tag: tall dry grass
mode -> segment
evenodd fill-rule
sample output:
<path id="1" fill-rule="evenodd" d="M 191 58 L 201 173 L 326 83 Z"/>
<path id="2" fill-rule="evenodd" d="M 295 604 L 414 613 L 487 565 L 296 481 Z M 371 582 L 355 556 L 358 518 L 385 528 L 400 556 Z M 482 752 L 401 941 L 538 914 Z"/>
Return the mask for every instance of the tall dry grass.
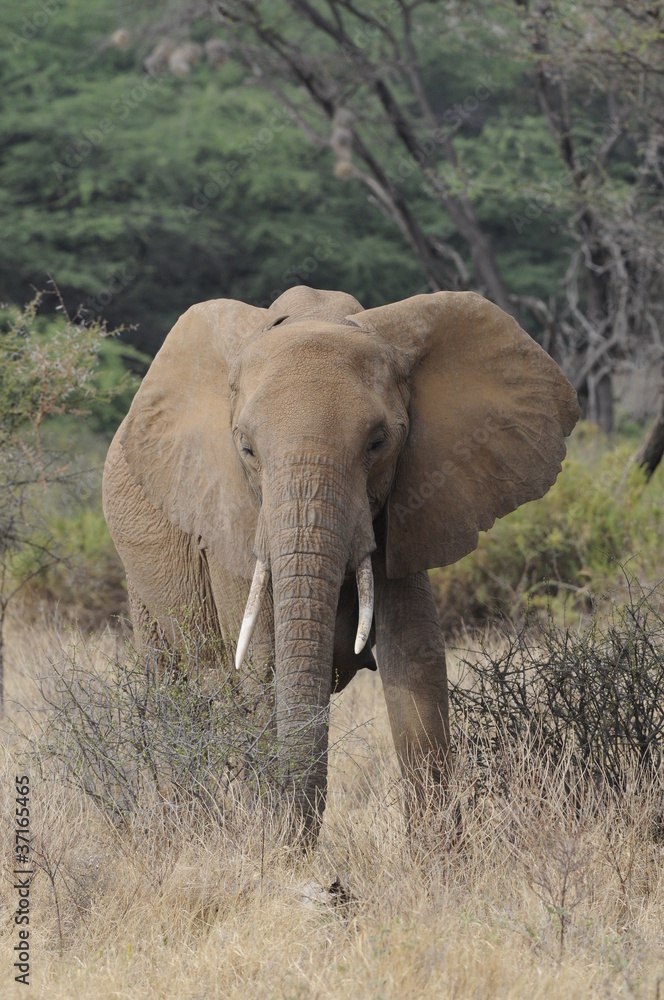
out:
<path id="1" fill-rule="evenodd" d="M 112 825 L 87 796 L 63 782 L 43 781 L 32 767 L 31 822 L 36 870 L 31 899 L 31 992 L 13 983 L 12 948 L 16 941 L 12 868 L 14 774 L 26 772 L 24 734 L 33 735 L 44 721 L 44 706 L 34 679 L 60 660 L 71 637 L 47 627 L 10 634 L 7 711 L 2 728 L 1 836 L 3 867 L 0 993 L 3 997 L 242 998 L 456 998 L 658 997 L 664 994 L 664 880 L 662 876 L 662 787 L 630 785 L 612 796 L 581 780 L 570 788 L 564 761 L 541 762 L 516 745 L 494 767 L 480 766 L 461 734 L 449 805 L 442 815 L 426 817 L 416 841 L 408 837 L 402 818 L 399 785 L 379 679 L 366 671 L 333 701 L 329 800 L 318 848 L 306 858 L 293 858 L 268 814 L 238 803 L 230 822 L 205 824 L 185 806 L 155 799 L 136 812 L 128 829 Z M 108 632 L 92 645 L 101 672 L 116 641 Z M 341 888 L 327 892 L 337 878 Z"/>

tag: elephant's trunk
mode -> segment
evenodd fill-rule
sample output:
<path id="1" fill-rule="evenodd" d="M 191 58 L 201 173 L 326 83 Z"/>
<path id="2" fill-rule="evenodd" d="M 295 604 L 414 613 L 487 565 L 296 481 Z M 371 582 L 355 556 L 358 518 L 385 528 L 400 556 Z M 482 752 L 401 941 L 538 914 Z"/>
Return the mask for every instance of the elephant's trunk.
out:
<path id="1" fill-rule="evenodd" d="M 283 785 L 294 808 L 296 822 L 303 821 L 306 837 L 315 838 L 321 821 L 326 796 L 329 704 L 332 686 L 334 635 L 339 594 L 348 563 L 351 526 L 348 517 L 348 498 L 344 495 L 329 500 L 332 490 L 315 488 L 292 468 L 264 500 L 267 517 L 274 604 L 276 692 L 276 717 Z"/>
<path id="2" fill-rule="evenodd" d="M 306 835 L 316 836 L 324 808 L 326 795 L 329 705 L 331 691 L 335 617 L 341 583 L 316 574 L 317 567 L 310 554 L 275 560 L 274 575 L 276 692 L 276 719 L 283 784 L 296 811 L 295 822 L 302 818 Z"/>

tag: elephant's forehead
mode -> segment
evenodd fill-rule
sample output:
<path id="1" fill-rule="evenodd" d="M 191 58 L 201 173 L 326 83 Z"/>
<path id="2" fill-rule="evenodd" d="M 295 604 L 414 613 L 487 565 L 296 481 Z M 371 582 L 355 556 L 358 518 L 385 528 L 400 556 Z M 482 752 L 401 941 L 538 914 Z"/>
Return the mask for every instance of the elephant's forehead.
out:
<path id="1" fill-rule="evenodd" d="M 278 375 L 287 380 L 313 378 L 317 381 L 339 378 L 342 373 L 372 385 L 390 378 L 394 368 L 390 347 L 373 335 L 352 327 L 309 322 L 300 324 L 291 323 L 268 330 L 254 338 L 244 351 L 240 359 L 241 376 L 260 380 L 263 376 L 273 380 Z"/>

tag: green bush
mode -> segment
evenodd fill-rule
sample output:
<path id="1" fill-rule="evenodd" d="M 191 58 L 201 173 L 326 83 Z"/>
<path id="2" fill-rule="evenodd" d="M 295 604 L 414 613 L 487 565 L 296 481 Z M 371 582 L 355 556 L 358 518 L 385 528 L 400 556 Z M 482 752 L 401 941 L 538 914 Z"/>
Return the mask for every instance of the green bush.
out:
<path id="1" fill-rule="evenodd" d="M 38 292 L 24 308 L 0 309 L 0 705 L 3 700 L 4 670 L 4 628 L 10 606 L 43 576 L 67 561 L 70 538 L 65 548 L 59 547 L 52 523 L 58 497 L 66 495 L 81 474 L 80 466 L 71 467 L 61 454 L 47 448 L 48 426 L 58 419 L 81 419 L 94 403 L 107 403 L 125 387 L 115 378 L 106 387 L 98 384 L 99 355 L 108 332 L 101 321 L 84 322 L 80 315 L 69 316 L 57 286 L 51 281 L 49 294 L 54 311 L 50 315 L 38 314 L 44 296 Z"/>
<path id="2" fill-rule="evenodd" d="M 41 602 L 57 603 L 66 618 L 78 617 L 86 627 L 125 610 L 124 574 L 102 517 L 100 497 L 101 472 L 110 434 L 128 407 L 138 382 L 126 369 L 127 364 L 141 365 L 147 360 L 138 352 L 121 344 L 98 318 L 88 323 L 79 315 L 67 316 L 58 288 L 51 281 L 48 292 L 36 295 L 23 309 L 0 307 L 0 676 L 1 680 L 3 625 L 9 604 L 22 599 L 24 615 Z M 50 311 L 40 308 L 50 300 Z"/>
<path id="3" fill-rule="evenodd" d="M 59 617 L 69 621 L 77 621 L 81 628 L 101 627 L 109 618 L 127 616 L 127 598 L 124 569 L 108 531 L 101 506 L 97 476 L 97 493 L 88 500 L 62 505 L 45 517 L 42 529 L 51 547 L 60 554 L 58 559 L 42 567 L 35 566 L 34 547 L 25 549 L 13 559 L 12 570 L 18 578 L 29 580 L 22 593 L 23 618 L 28 619 L 42 606 L 57 606 Z M 33 540 L 38 544 L 42 534 L 36 533 Z"/>
<path id="4" fill-rule="evenodd" d="M 97 383 L 101 391 L 98 397 L 90 405 L 87 424 L 93 431 L 110 439 L 128 411 L 134 395 L 140 384 L 139 373 L 142 377 L 146 372 L 151 361 L 150 357 L 115 337 L 109 337 L 99 343 L 98 351 Z"/>
<path id="5" fill-rule="evenodd" d="M 42 429 L 42 451 L 57 474 L 44 489 L 37 481 L 25 497 L 29 515 L 26 519 L 26 544 L 16 547 L 7 563 L 10 579 L 23 584 L 17 596 L 23 619 L 30 620 L 40 616 L 44 606 L 57 606 L 58 617 L 66 621 L 76 621 L 85 629 L 103 626 L 110 616 L 127 615 L 127 599 L 124 569 L 106 526 L 101 503 L 101 476 L 108 443 L 107 438 L 97 433 L 90 417 L 57 416 Z"/>

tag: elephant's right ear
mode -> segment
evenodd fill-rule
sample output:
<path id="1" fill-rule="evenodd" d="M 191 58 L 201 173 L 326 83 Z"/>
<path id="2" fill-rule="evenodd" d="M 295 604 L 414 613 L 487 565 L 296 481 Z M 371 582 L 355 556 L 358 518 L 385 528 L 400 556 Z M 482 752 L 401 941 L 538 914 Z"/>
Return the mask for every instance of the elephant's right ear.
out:
<path id="1" fill-rule="evenodd" d="M 228 370 L 233 360 L 252 335 L 266 326 L 266 310 L 231 300 L 218 299 L 194 305 L 177 321 L 155 358 L 134 399 L 120 433 L 120 440 L 132 478 L 141 486 L 149 499 L 170 521 L 199 540 L 224 566 L 251 579 L 254 562 L 250 559 L 258 513 L 258 501 L 251 490 L 232 438 Z"/>

